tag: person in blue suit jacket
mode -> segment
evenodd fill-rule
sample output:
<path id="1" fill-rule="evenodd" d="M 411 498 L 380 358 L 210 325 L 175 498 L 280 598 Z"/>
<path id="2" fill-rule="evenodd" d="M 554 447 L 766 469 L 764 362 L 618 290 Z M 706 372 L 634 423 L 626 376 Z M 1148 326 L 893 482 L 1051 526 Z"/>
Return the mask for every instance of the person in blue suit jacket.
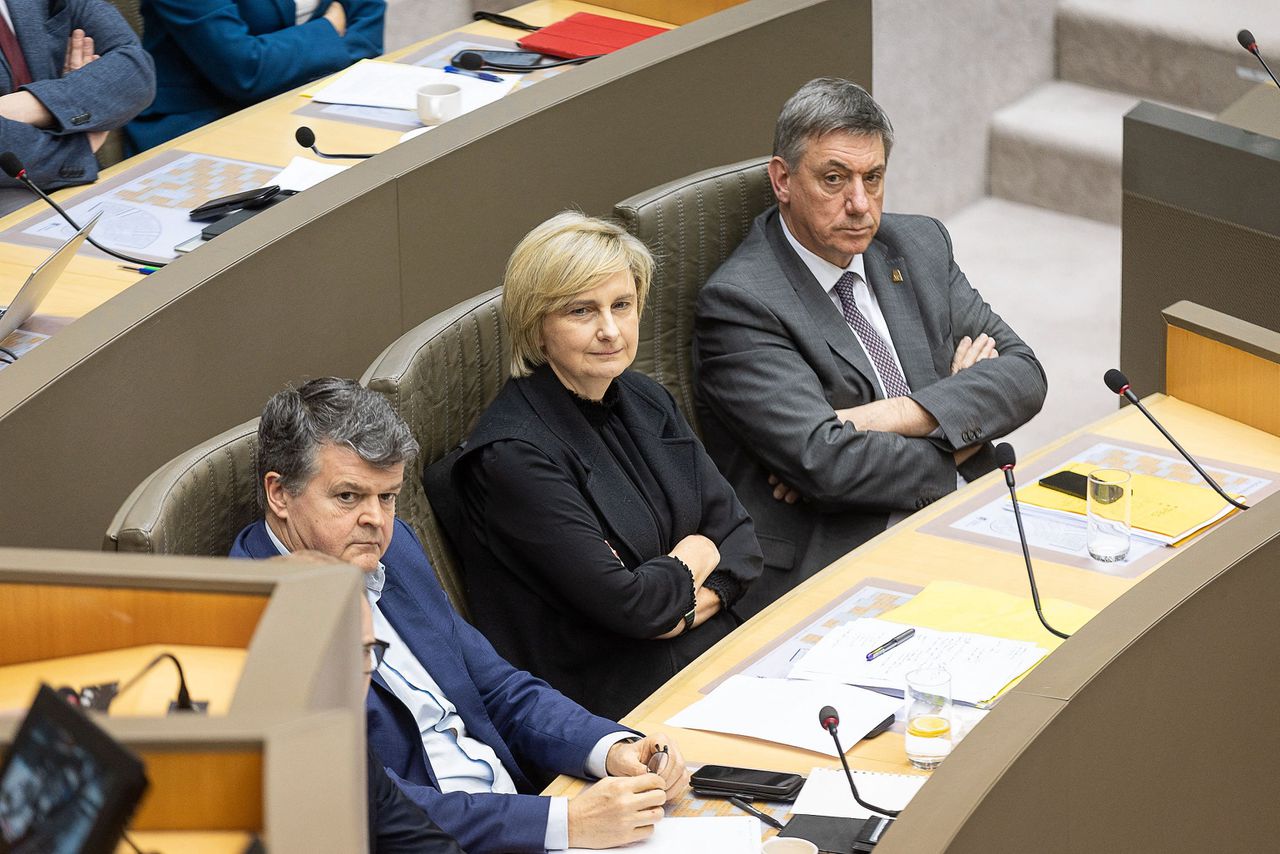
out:
<path id="1" fill-rule="evenodd" d="M 385 0 L 171 0 L 143 0 L 144 46 L 155 60 L 158 85 L 155 101 L 125 130 L 134 151 L 148 149 L 235 111 L 382 53 Z"/>
<path id="2" fill-rule="evenodd" d="M 15 34 L 22 58 L 20 63 L 0 57 L 0 150 L 16 153 L 34 184 L 46 190 L 91 182 L 97 179 L 98 165 L 95 154 L 110 130 L 121 127 L 149 103 L 155 92 L 155 67 L 130 27 L 106 0 L 8 0 L 6 22 Z M 31 202 L 35 197 L 15 180 L 0 174 L 0 215 Z"/>
<path id="3" fill-rule="evenodd" d="M 382 397 L 350 380 L 323 378 L 278 393 L 266 405 L 258 428 L 258 498 L 265 517 L 239 532 L 230 556 L 263 559 L 310 549 L 363 568 L 377 636 L 389 643 L 367 699 L 370 747 L 386 764 L 386 771 L 427 815 L 471 854 L 613 847 L 647 837 L 663 815 L 663 805 L 686 787 L 689 777 L 678 748 L 661 733 L 644 737 L 582 708 L 538 679 L 511 666 L 451 607 L 416 536 L 394 513 L 406 465 L 418 449 L 408 429 Z M 529 775 L 538 771 L 602 778 L 572 799 L 535 796 Z"/>

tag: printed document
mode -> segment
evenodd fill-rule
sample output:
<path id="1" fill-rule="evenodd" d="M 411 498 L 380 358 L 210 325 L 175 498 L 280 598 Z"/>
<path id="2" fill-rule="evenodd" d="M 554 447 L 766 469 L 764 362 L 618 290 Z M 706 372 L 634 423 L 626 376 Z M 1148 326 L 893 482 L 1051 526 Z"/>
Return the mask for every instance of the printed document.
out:
<path id="1" fill-rule="evenodd" d="M 759 820 L 750 816 L 719 817 L 668 817 L 654 825 L 654 832 L 648 839 L 609 850 L 615 850 L 648 854 L 737 854 L 758 854 L 761 846 L 761 829 Z M 569 848 L 570 854 L 586 854 L 590 849 Z"/>

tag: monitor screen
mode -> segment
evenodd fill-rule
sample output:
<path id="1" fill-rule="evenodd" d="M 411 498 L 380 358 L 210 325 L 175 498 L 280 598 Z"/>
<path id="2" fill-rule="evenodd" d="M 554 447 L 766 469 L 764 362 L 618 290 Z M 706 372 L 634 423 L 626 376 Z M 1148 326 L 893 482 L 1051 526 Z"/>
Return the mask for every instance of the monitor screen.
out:
<path id="1" fill-rule="evenodd" d="M 19 854 L 94 854 L 113 851 L 147 784 L 141 762 L 47 686 L 42 686 L 0 768 L 0 852 Z"/>

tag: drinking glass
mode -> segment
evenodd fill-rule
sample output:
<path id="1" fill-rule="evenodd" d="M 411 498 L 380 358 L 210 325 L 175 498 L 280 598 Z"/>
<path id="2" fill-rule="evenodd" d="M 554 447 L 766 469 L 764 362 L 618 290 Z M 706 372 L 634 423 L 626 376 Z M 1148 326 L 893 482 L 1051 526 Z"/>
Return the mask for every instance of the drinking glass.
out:
<path id="1" fill-rule="evenodd" d="M 1116 469 L 1099 469 L 1089 474 L 1087 488 L 1087 546 L 1090 556 L 1101 562 L 1116 562 L 1125 560 L 1130 549 L 1132 497 L 1131 475 L 1127 471 Z"/>
<path id="2" fill-rule="evenodd" d="M 951 677 L 946 669 L 939 667 L 926 667 L 909 672 L 906 677 L 906 693 L 907 713 L 905 747 L 907 757 L 914 767 L 924 770 L 936 768 L 952 749 L 952 714 Z"/>

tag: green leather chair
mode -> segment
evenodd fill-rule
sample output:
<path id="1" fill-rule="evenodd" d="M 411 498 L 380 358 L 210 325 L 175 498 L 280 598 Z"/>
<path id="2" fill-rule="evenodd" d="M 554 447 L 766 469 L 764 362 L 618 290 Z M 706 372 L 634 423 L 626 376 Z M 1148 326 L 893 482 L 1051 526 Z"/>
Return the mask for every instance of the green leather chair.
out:
<path id="1" fill-rule="evenodd" d="M 638 353 L 633 367 L 665 385 L 695 430 L 699 430 L 695 410 L 691 346 L 695 305 L 700 288 L 745 237 L 755 217 L 775 203 L 766 170 L 767 158 L 758 158 L 696 173 L 633 196 L 615 205 L 614 216 L 652 251 L 656 259 L 654 277 L 641 321 Z"/>
<path id="2" fill-rule="evenodd" d="M 414 529 L 431 560 L 441 584 L 459 613 L 469 616 L 460 562 L 444 532 L 454 524 L 442 525 L 438 513 L 428 501 L 421 480 L 423 469 L 447 455 L 466 437 L 482 412 L 488 407 L 509 376 L 509 338 L 501 314 L 501 291 L 500 287 L 463 302 L 415 327 L 389 346 L 360 378 L 363 385 L 385 396 L 408 425 L 422 450 L 406 476 L 396 513 Z M 453 513 L 453 508 L 440 507 L 440 513 Z"/>
<path id="3" fill-rule="evenodd" d="M 237 533 L 262 515 L 256 503 L 256 448 L 258 419 L 252 419 L 196 446 L 165 464 L 140 484 L 118 510 L 104 538 L 104 551 L 209 556 L 226 556 Z"/>

